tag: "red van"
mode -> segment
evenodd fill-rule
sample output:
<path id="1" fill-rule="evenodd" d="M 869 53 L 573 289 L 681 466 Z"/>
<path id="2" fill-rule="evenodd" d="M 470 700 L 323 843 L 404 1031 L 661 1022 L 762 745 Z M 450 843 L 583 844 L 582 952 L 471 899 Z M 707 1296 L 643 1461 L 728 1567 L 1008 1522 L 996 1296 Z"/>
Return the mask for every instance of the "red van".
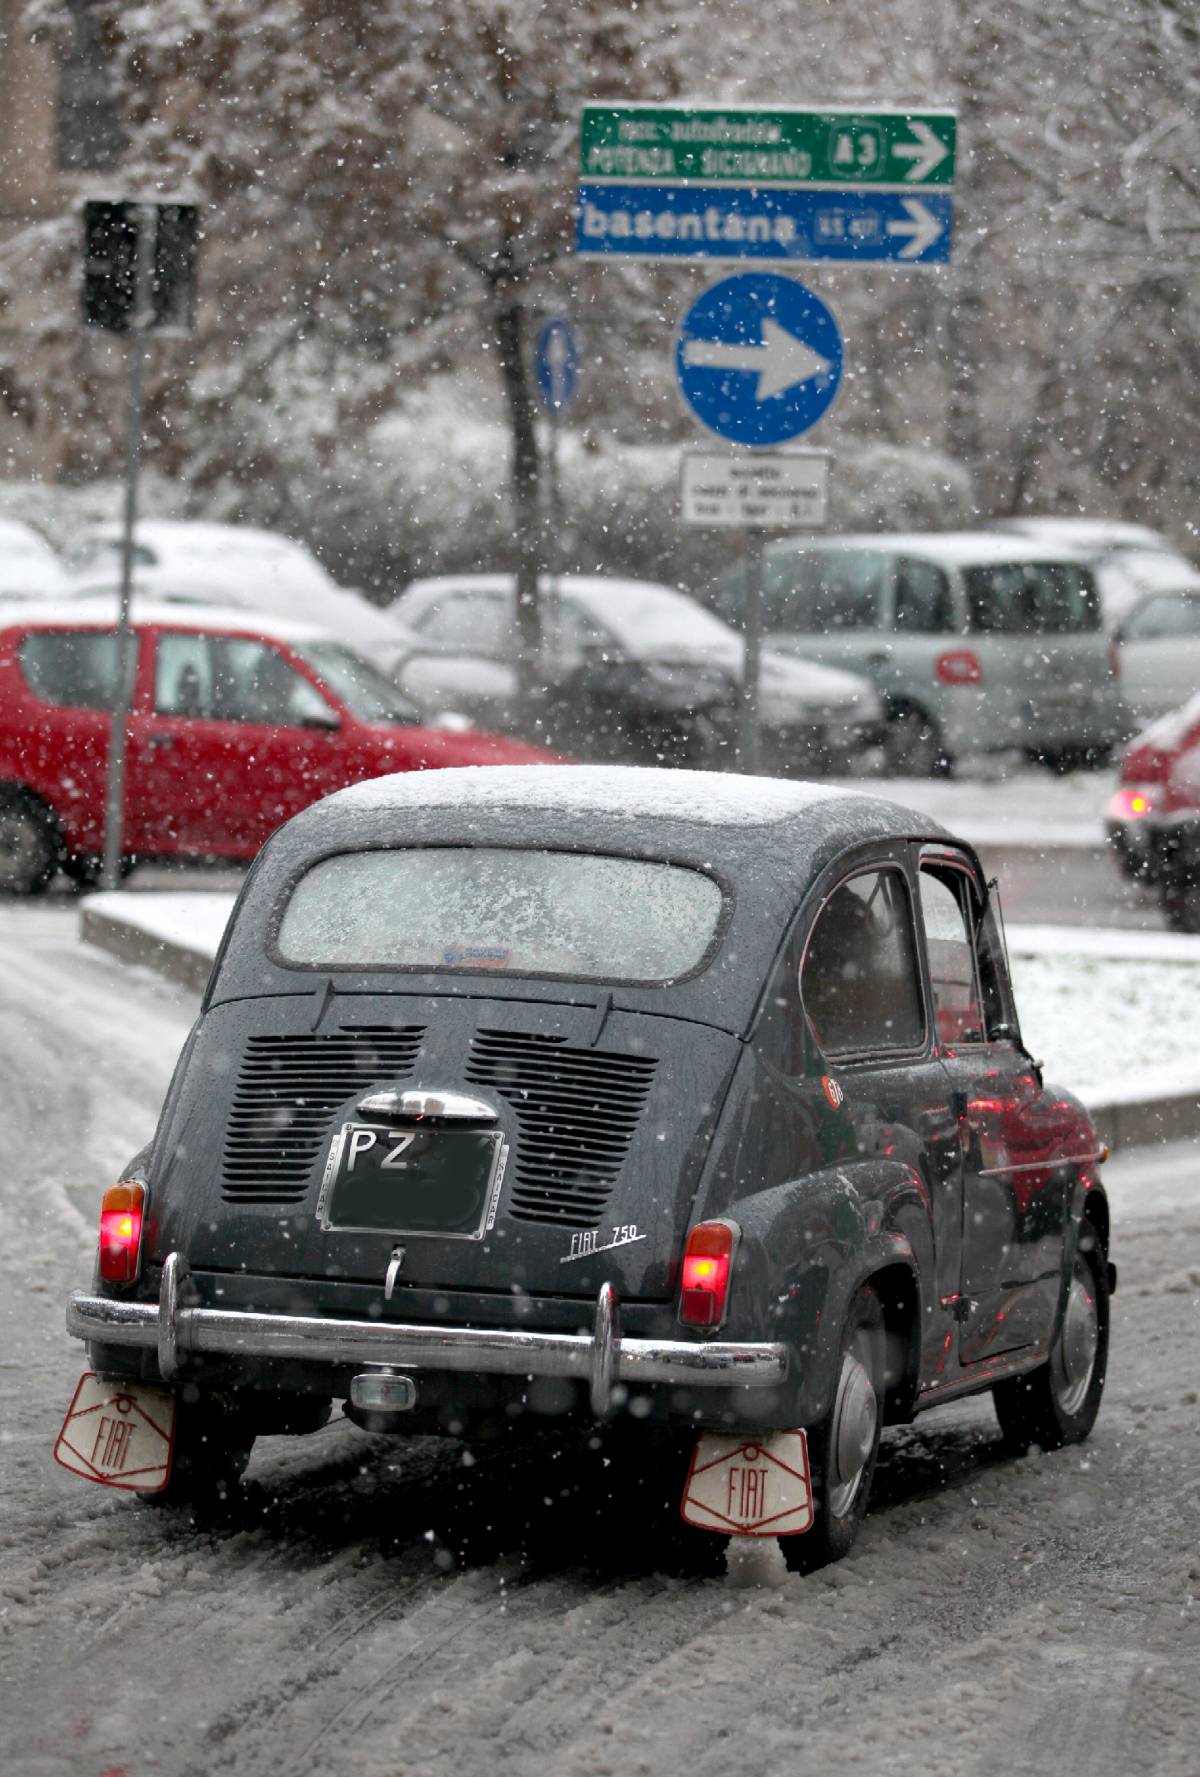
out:
<path id="1" fill-rule="evenodd" d="M 1117 784 L 1106 814 L 1106 834 L 1125 873 L 1157 887 L 1169 926 L 1185 932 L 1200 932 L 1200 697 L 1199 693 L 1179 708 L 1161 717 L 1139 733 L 1124 750 Z"/>
<path id="2" fill-rule="evenodd" d="M 251 613 L 144 603 L 135 616 L 136 664 L 127 735 L 123 850 L 126 857 L 250 859 L 278 825 L 320 797 L 365 778 L 429 767 L 551 762 L 555 755 L 504 737 L 424 726 L 419 711 L 368 663 L 330 635 L 308 625 L 267 622 Z M 0 613 L 0 892 L 33 893 L 46 886 L 60 867 L 79 882 L 95 880 L 103 848 L 107 761 L 118 652 L 112 606 L 68 605 Z"/>

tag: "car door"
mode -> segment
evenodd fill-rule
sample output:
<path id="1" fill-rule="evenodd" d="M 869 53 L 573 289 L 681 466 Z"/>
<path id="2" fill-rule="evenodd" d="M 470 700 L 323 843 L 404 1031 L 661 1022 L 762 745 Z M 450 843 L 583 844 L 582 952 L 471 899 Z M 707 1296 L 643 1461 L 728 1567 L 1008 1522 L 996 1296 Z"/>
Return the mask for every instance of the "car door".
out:
<path id="1" fill-rule="evenodd" d="M 965 855 L 937 847 L 923 850 L 919 871 L 921 916 L 938 1055 L 947 1076 L 963 1136 L 963 1193 L 962 1266 L 958 1284 L 959 1358 L 966 1366 L 1048 1338 L 1056 1306 L 1061 1272 L 1070 1170 L 1058 1162 L 1071 1151 L 1080 1116 L 1071 1104 L 1045 1089 L 1038 1070 L 1021 1045 L 995 912 L 986 909 L 978 878 Z"/>
<path id="2" fill-rule="evenodd" d="M 345 781 L 340 717 L 319 691 L 268 641 L 248 636 L 192 631 L 160 631 L 156 637 L 150 707 L 136 712 L 130 723 L 129 801 L 136 806 L 140 850 L 163 855 L 249 856 L 287 818 Z"/>
<path id="3" fill-rule="evenodd" d="M 806 1020 L 852 1121 L 859 1154 L 905 1161 L 924 1183 L 933 1250 L 933 1277 L 925 1279 L 926 1299 L 935 1309 L 921 1317 L 921 1376 L 924 1387 L 949 1378 L 954 1361 L 953 1320 L 962 1262 L 962 1161 L 959 1123 L 945 1071 L 935 1052 L 921 984 L 913 903 L 904 848 L 896 848 L 856 868 L 831 887 L 813 923 L 800 966 L 800 992 Z"/>
<path id="4" fill-rule="evenodd" d="M 1127 619 L 1119 632 L 1121 692 L 1136 722 L 1145 723 L 1188 700 L 1200 687 L 1200 589 L 1163 592 L 1147 598 Z"/>

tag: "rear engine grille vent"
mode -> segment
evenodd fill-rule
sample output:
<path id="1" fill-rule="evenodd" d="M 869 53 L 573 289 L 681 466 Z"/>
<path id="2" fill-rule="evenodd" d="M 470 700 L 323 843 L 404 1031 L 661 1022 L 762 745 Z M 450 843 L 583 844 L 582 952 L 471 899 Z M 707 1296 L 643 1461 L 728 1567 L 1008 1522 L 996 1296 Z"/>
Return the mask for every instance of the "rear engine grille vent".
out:
<path id="1" fill-rule="evenodd" d="M 424 1035 L 424 1027 L 356 1026 L 327 1036 L 299 1035 L 256 1036 L 249 1039 L 235 1091 L 223 1156 L 223 1195 L 238 1201 L 297 1202 L 305 1197 L 315 1162 L 324 1151 L 331 1132 L 331 1113 L 354 1092 L 410 1075 Z"/>
<path id="2" fill-rule="evenodd" d="M 657 1061 L 567 1047 L 563 1038 L 482 1029 L 475 1037 L 466 1074 L 468 1082 L 492 1087 L 506 1098 L 516 1114 L 520 1136 L 509 1212 L 517 1219 L 573 1227 L 593 1227 L 602 1216 L 648 1098 Z"/>

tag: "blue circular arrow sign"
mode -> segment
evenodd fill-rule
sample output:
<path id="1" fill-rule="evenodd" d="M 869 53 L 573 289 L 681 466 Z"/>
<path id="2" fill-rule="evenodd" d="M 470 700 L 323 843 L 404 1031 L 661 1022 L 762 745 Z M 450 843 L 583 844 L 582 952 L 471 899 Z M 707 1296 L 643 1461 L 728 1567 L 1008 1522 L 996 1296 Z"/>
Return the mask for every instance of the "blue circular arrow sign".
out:
<path id="1" fill-rule="evenodd" d="M 811 428 L 832 404 L 840 384 L 844 345 L 833 313 L 816 295 L 795 279 L 774 273 L 754 272 L 731 275 L 702 292 L 683 319 L 675 349 L 676 371 L 683 396 L 704 427 L 731 442 L 754 446 L 774 446 Z"/>

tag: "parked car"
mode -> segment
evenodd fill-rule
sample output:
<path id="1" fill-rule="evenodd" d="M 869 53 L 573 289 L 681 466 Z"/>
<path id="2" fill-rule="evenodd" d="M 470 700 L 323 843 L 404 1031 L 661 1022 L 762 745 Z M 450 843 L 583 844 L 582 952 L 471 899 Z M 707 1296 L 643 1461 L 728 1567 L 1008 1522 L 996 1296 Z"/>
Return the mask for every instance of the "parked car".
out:
<path id="1" fill-rule="evenodd" d="M 981 533 L 846 536 L 826 541 L 783 539 L 765 548 L 763 625 L 775 649 L 872 677 L 885 705 L 884 749 L 891 771 L 922 776 L 949 770 L 962 753 L 1019 749 L 1057 768 L 1103 760 L 1127 730 L 1092 577 L 1085 563 L 1058 549 Z M 716 584 L 715 606 L 731 624 L 740 621 L 745 599 L 745 568 L 737 567 Z"/>
<path id="2" fill-rule="evenodd" d="M 0 517 L 0 599 L 61 597 L 69 585 L 69 576 L 56 552 L 34 527 L 20 520 Z"/>
<path id="3" fill-rule="evenodd" d="M 1194 694 L 1185 704 L 1149 725 L 1124 750 L 1117 784 L 1106 812 L 1106 832 L 1123 872 L 1157 888 L 1168 923 L 1177 930 L 1200 931 L 1200 693 Z"/>
<path id="4" fill-rule="evenodd" d="M 546 720 L 555 742 L 572 750 L 649 763 L 665 755 L 676 763 L 730 763 L 736 731 L 736 701 L 745 652 L 740 635 L 693 600 L 669 587 L 614 577 L 569 575 L 544 586 L 544 669 L 549 693 Z M 415 580 L 392 606 L 431 652 L 399 672 L 404 688 L 421 682 L 444 703 L 502 727 L 512 722 L 515 710 L 517 642 L 514 582 L 510 575 L 464 575 Z M 873 689 L 862 677 L 797 662 L 768 647 L 763 653 L 760 702 L 764 752 L 779 769 L 843 770 L 870 745 L 878 730 L 882 711 Z"/>
<path id="5" fill-rule="evenodd" d="M 1115 630 L 1114 638 L 1119 650 L 1122 694 L 1133 721 L 1145 724 L 1188 701 L 1200 688 L 1200 573 L 1192 578 L 1144 595 Z"/>
<path id="6" fill-rule="evenodd" d="M 783 1536 L 789 1566 L 806 1568 L 845 1554 L 866 1508 L 881 1430 L 964 1394 L 989 1392 L 1011 1443 L 1053 1448 L 1088 1435 L 1104 1388 L 1111 1271 L 1101 1146 L 1083 1105 L 1045 1082 L 1020 1037 L 996 910 L 974 851 L 919 814 L 833 787 L 716 774 L 573 766 L 391 777 L 342 792 L 291 820 L 266 846 L 239 899 L 155 1136 L 104 1200 L 96 1282 L 70 1299 L 67 1329 L 88 1344 L 92 1369 L 63 1428 L 58 1459 L 93 1479 L 181 1498 L 230 1488 L 257 1434 L 321 1424 L 333 1399 L 370 1431 L 509 1437 L 531 1427 L 623 1429 L 613 1448 L 700 1529 Z M 121 1400 L 141 1429 L 111 1446 L 96 1428 L 101 1407 L 117 1427 Z"/>
<path id="7" fill-rule="evenodd" d="M 400 691 L 345 645 L 310 625 L 261 622 L 241 611 L 142 605 L 137 615 L 134 693 L 126 737 L 124 844 L 128 856 L 251 858 L 274 827 L 315 800 L 362 778 L 430 766 L 547 760 L 546 751 L 487 734 L 450 732 L 427 727 Z M 113 612 L 70 601 L 57 607 L 0 609 L 0 890 L 27 894 L 44 888 L 60 867 L 80 882 L 95 879 L 103 847 L 105 786 L 118 657 Z"/>

